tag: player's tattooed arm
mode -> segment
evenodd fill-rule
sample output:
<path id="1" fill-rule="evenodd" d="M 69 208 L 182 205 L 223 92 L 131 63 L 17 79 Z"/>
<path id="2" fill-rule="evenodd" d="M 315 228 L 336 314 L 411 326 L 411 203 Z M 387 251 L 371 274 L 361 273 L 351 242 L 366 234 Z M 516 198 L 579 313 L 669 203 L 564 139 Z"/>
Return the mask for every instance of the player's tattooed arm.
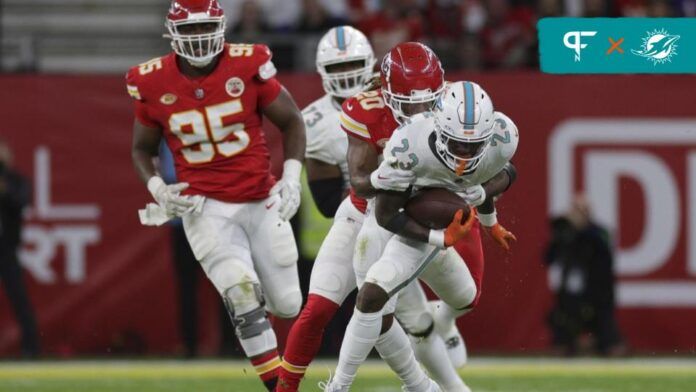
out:
<path id="1" fill-rule="evenodd" d="M 294 100 L 287 90 L 283 87 L 277 98 L 267 106 L 262 109 L 264 115 L 275 125 L 279 128 L 283 135 L 283 145 L 285 160 L 294 159 L 301 162 L 304 160 L 306 141 L 305 124 L 301 113 Z"/>
<path id="2" fill-rule="evenodd" d="M 375 195 L 376 189 L 372 186 L 370 178 L 373 171 L 377 169 L 378 165 L 378 155 L 375 149 L 369 143 L 351 136 L 348 137 L 349 143 L 347 157 L 351 185 L 357 196 L 365 198 L 369 198 Z"/>
<path id="3" fill-rule="evenodd" d="M 478 211 L 483 214 L 492 214 L 495 210 L 495 198 L 508 190 L 515 181 L 517 177 L 516 168 L 512 162 L 508 162 L 501 171 L 497 173 L 494 177 L 482 185 L 485 191 L 486 199 L 483 204 L 477 207 Z"/>
<path id="4" fill-rule="evenodd" d="M 423 242 L 429 242 L 429 239 L 431 230 L 427 227 L 420 224 L 408 216 L 403 209 L 412 194 L 409 188 L 406 192 L 385 191 L 381 191 L 376 194 L 375 216 L 379 225 L 392 232 L 407 238 Z"/>
<path id="5" fill-rule="evenodd" d="M 133 127 L 133 136 L 131 154 L 134 167 L 140 179 L 147 184 L 150 178 L 158 174 L 157 173 L 153 159 L 157 157 L 159 153 L 159 147 L 162 136 L 162 131 L 158 128 L 152 128 L 144 126 L 136 117 Z"/>

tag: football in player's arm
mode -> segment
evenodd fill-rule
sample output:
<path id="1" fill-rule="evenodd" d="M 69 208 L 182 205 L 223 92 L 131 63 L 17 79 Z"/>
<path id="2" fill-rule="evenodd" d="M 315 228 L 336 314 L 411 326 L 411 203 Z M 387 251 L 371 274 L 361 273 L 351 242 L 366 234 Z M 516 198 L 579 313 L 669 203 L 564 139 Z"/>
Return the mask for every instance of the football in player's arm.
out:
<path id="1" fill-rule="evenodd" d="M 495 210 L 495 199 L 509 188 L 517 177 L 516 169 L 509 159 L 514 153 L 518 135 L 513 123 L 504 115 L 493 111 L 491 104 L 489 111 L 489 127 L 470 131 L 474 135 L 470 138 L 449 136 L 443 129 L 452 129 L 457 126 L 448 124 L 440 125 L 437 120 L 460 118 L 440 112 L 422 117 L 418 124 L 412 125 L 407 124 L 397 131 L 388 144 L 384 160 L 377 174 L 386 176 L 397 166 L 418 171 L 417 177 L 435 173 L 433 178 L 444 177 L 446 181 L 416 179 L 417 183 L 445 187 L 457 191 L 479 214 L 471 214 L 465 223 L 460 222 L 461 214 L 457 214 L 445 230 L 432 230 L 410 218 L 403 209 L 411 195 L 410 189 L 404 192 L 381 192 L 377 195 L 375 213 L 379 224 L 389 230 L 405 237 L 439 246 L 449 247 L 464 236 L 472 224 L 474 215 L 478 215 L 478 219 L 502 248 L 509 250 L 509 242 L 515 240 L 514 235 L 505 229 L 498 223 Z M 503 149 L 491 147 L 494 133 L 504 129 L 501 124 L 509 128 L 514 128 L 514 136 L 509 135 L 510 130 L 505 128 L 509 136 L 501 138 L 495 144 L 506 144 L 508 139 L 514 138 L 514 148 Z M 420 134 L 407 131 L 409 126 L 417 127 L 424 126 L 434 126 L 435 131 Z M 397 151 L 403 156 L 408 156 L 410 163 L 398 162 L 393 151 Z M 409 138 L 410 135 L 422 136 L 417 140 L 412 140 L 402 146 L 402 138 Z M 457 185 L 457 176 L 463 176 L 461 190 Z M 460 83 L 449 85 L 450 90 L 456 89 Z M 439 175 L 437 170 L 449 172 L 446 176 Z M 499 169 L 492 177 L 488 172 Z M 409 145 L 422 147 L 408 149 Z M 465 123 L 459 125 L 464 131 Z M 423 168 L 429 164 L 433 167 Z M 483 179 L 484 183 L 477 183 Z"/>

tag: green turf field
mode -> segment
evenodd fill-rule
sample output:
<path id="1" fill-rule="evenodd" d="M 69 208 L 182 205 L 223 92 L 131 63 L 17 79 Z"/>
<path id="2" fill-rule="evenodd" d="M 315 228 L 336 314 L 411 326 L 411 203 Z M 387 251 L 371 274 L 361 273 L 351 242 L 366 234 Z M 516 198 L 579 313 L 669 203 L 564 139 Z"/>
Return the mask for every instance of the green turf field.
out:
<path id="1" fill-rule="evenodd" d="M 0 391 L 186 391 L 264 391 L 249 365 L 235 361 L 89 361 L 72 362 L 42 362 L 34 363 L 0 362 Z M 534 359 L 474 359 L 461 373 L 467 383 L 475 391 L 510 391 L 521 392 L 544 391 L 602 392 L 607 391 L 655 391 L 659 392 L 696 391 L 696 360 L 671 360 L 639 359 L 610 361 L 590 360 Z M 398 381 L 381 362 L 369 362 L 362 367 L 352 391 L 400 392 Z M 313 364 L 301 391 L 318 391 L 317 382 L 327 378 L 329 369 L 333 370 L 335 362 L 318 362 Z"/>

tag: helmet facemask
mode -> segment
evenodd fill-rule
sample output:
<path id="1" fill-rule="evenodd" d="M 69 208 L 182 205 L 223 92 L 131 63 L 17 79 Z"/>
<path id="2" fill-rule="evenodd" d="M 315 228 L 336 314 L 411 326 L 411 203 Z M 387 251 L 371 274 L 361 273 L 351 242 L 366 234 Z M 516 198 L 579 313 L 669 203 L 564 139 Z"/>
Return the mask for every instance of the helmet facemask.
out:
<path id="1" fill-rule="evenodd" d="M 403 123 L 405 119 L 409 118 L 417 114 L 434 110 L 441 95 L 444 89 L 444 84 L 440 89 L 434 92 L 429 89 L 425 90 L 413 90 L 411 96 L 406 96 L 391 92 L 388 87 L 383 87 L 382 92 L 385 103 L 392 111 L 396 120 L 400 123 Z"/>
<path id="2" fill-rule="evenodd" d="M 224 16 L 211 17 L 206 15 L 200 18 L 177 21 L 168 20 L 166 26 L 168 30 L 172 48 L 176 54 L 186 59 L 192 66 L 199 67 L 205 67 L 224 49 L 225 21 Z M 203 30 L 205 24 L 211 27 L 206 29 L 208 32 L 201 33 L 195 32 L 196 25 L 201 25 L 197 30 Z"/>
<path id="3" fill-rule="evenodd" d="M 492 135 L 492 127 L 480 136 L 471 138 L 455 136 L 453 132 L 445 125 L 441 125 L 436 117 L 435 121 L 436 141 L 436 150 L 446 165 L 459 176 L 470 174 L 476 170 L 489 146 Z"/>
<path id="4" fill-rule="evenodd" d="M 341 98 L 348 98 L 363 91 L 372 77 L 372 69 L 374 65 L 374 59 L 364 57 L 338 61 L 332 63 L 317 65 L 318 71 L 321 76 L 323 85 L 325 92 L 333 96 Z M 355 67 L 348 67 L 354 63 Z M 343 71 L 346 67 L 350 70 Z"/>

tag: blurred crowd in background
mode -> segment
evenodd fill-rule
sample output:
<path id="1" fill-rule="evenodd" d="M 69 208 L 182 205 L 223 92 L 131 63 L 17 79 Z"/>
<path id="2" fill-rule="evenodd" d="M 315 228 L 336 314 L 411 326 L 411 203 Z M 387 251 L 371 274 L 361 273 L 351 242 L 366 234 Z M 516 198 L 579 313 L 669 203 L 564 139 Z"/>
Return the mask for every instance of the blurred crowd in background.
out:
<path id="1" fill-rule="evenodd" d="M 579 17 L 641 17 L 696 16 L 696 0 L 221 0 L 228 19 L 229 39 L 233 41 L 252 41 L 261 34 L 320 33 L 337 24 L 351 24 L 364 32 L 370 39 L 379 58 L 397 43 L 409 40 L 423 41 L 431 45 L 440 56 L 445 66 L 469 69 L 527 68 L 537 66 L 536 22 L 539 18 L 564 16 Z M 288 68 L 280 59 L 280 68 Z M 276 52 L 284 48 L 274 48 Z"/>

